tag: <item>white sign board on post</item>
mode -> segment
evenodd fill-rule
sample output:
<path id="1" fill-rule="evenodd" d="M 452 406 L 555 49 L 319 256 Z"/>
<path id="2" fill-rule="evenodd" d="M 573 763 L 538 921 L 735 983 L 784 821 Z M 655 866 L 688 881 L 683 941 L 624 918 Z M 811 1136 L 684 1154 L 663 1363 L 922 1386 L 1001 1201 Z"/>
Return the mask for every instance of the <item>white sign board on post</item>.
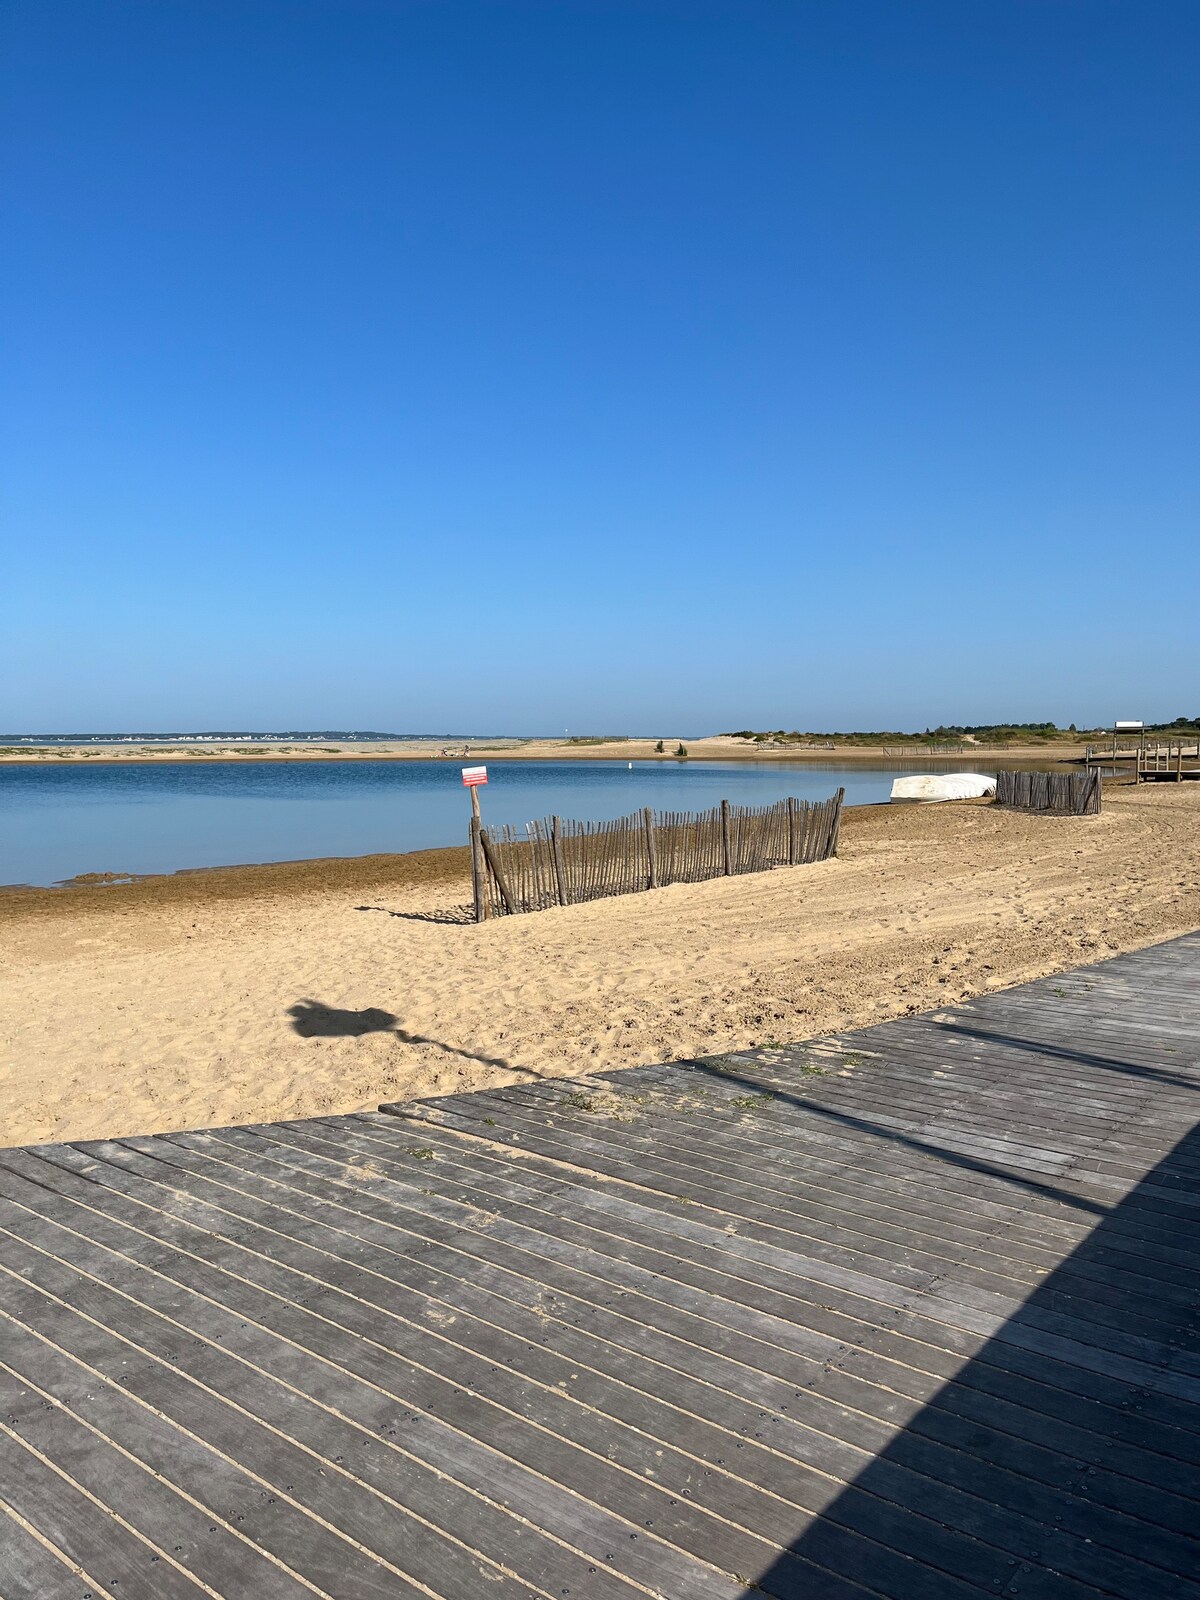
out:
<path id="1" fill-rule="evenodd" d="M 475 766 L 462 768 L 462 781 L 465 787 L 473 787 L 487 784 L 487 766 Z"/>

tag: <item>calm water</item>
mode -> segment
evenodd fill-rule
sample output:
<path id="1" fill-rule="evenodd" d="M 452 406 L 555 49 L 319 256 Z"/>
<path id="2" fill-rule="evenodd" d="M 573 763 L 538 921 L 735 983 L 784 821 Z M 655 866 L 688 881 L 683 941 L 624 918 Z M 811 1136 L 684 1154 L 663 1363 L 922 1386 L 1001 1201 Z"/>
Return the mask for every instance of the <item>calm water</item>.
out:
<path id="1" fill-rule="evenodd" d="M 470 807 L 457 762 L 333 760 L 242 764 L 0 765 L 0 884 L 51 884 L 89 872 L 162 873 L 187 868 L 411 850 L 466 842 Z M 701 809 L 722 800 L 759 806 L 783 798 L 824 799 L 844 784 L 851 805 L 886 800 L 897 771 L 954 770 L 954 763 L 880 767 L 719 762 L 657 763 L 506 761 L 488 761 L 489 785 L 480 792 L 486 822 L 519 824 L 554 813 L 581 819 L 610 819 L 647 804 L 660 809 Z"/>

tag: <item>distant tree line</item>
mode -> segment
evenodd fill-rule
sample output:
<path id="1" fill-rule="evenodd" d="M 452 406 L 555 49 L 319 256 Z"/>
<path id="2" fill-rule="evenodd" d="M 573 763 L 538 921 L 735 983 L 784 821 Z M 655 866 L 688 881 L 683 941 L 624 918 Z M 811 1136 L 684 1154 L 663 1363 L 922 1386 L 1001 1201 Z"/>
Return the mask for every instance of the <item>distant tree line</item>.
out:
<path id="1" fill-rule="evenodd" d="M 741 729 L 722 736 L 760 742 L 792 743 L 835 740 L 870 744 L 955 742 L 969 737 L 983 743 L 1046 742 L 1074 739 L 1087 735 L 1099 737 L 1111 732 L 1110 728 L 1080 729 L 1073 723 L 1064 729 L 1052 721 L 970 725 L 941 725 L 921 731 L 880 730 L 828 732 Z M 1185 734 L 1200 733 L 1200 717 L 1181 717 L 1167 723 L 1146 723 L 1146 732 L 1158 734 Z"/>

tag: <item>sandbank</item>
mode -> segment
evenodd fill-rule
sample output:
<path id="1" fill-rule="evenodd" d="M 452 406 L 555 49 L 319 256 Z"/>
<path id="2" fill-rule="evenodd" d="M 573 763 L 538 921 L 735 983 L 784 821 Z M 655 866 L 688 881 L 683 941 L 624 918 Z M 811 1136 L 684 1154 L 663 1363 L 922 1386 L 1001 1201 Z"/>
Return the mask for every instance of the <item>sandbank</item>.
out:
<path id="1" fill-rule="evenodd" d="M 327 745 L 301 744 L 78 744 L 0 747 L 0 764 L 79 764 L 211 762 L 346 761 L 405 761 L 443 759 L 448 763 L 511 760 L 549 761 L 612 760 L 662 761 L 697 760 L 886 764 L 891 761 L 951 762 L 957 764 L 1039 764 L 1083 760 L 1085 744 L 981 745 L 960 750 L 925 749 L 900 742 L 890 745 L 760 743 L 724 735 L 690 739 L 686 736 L 663 737 L 661 753 L 655 739 L 627 738 L 591 741 L 537 739 L 471 743 L 469 757 L 462 757 L 462 745 L 426 739 L 331 742 Z M 682 742 L 688 749 L 686 759 L 674 754 Z M 451 753 L 444 757 L 439 754 L 444 745 Z"/>

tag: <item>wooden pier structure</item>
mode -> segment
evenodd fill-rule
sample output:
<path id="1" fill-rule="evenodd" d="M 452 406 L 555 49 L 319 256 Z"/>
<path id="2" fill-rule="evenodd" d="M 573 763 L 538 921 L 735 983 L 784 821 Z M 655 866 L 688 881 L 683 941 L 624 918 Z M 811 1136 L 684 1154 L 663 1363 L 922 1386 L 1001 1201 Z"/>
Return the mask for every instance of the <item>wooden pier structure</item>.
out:
<path id="1" fill-rule="evenodd" d="M 1137 781 L 1180 781 L 1191 778 L 1200 778 L 1200 739 L 1191 741 L 1170 741 L 1147 746 L 1137 761 Z"/>
<path id="2" fill-rule="evenodd" d="M 0 1594 L 7 1600 L 517 1600 L 982 1600 L 1196 1600 L 1200 1595 L 1200 934 L 954 1007 L 838 1036 L 578 1080 L 542 1079 L 357 1116 L 0 1151 Z"/>
<path id="3" fill-rule="evenodd" d="M 1136 781 L 1180 781 L 1200 778 L 1200 737 L 1179 739 L 1165 739 L 1149 738 L 1130 743 L 1115 743 L 1111 745 L 1088 745 L 1085 750 L 1084 765 L 1130 771 Z"/>

